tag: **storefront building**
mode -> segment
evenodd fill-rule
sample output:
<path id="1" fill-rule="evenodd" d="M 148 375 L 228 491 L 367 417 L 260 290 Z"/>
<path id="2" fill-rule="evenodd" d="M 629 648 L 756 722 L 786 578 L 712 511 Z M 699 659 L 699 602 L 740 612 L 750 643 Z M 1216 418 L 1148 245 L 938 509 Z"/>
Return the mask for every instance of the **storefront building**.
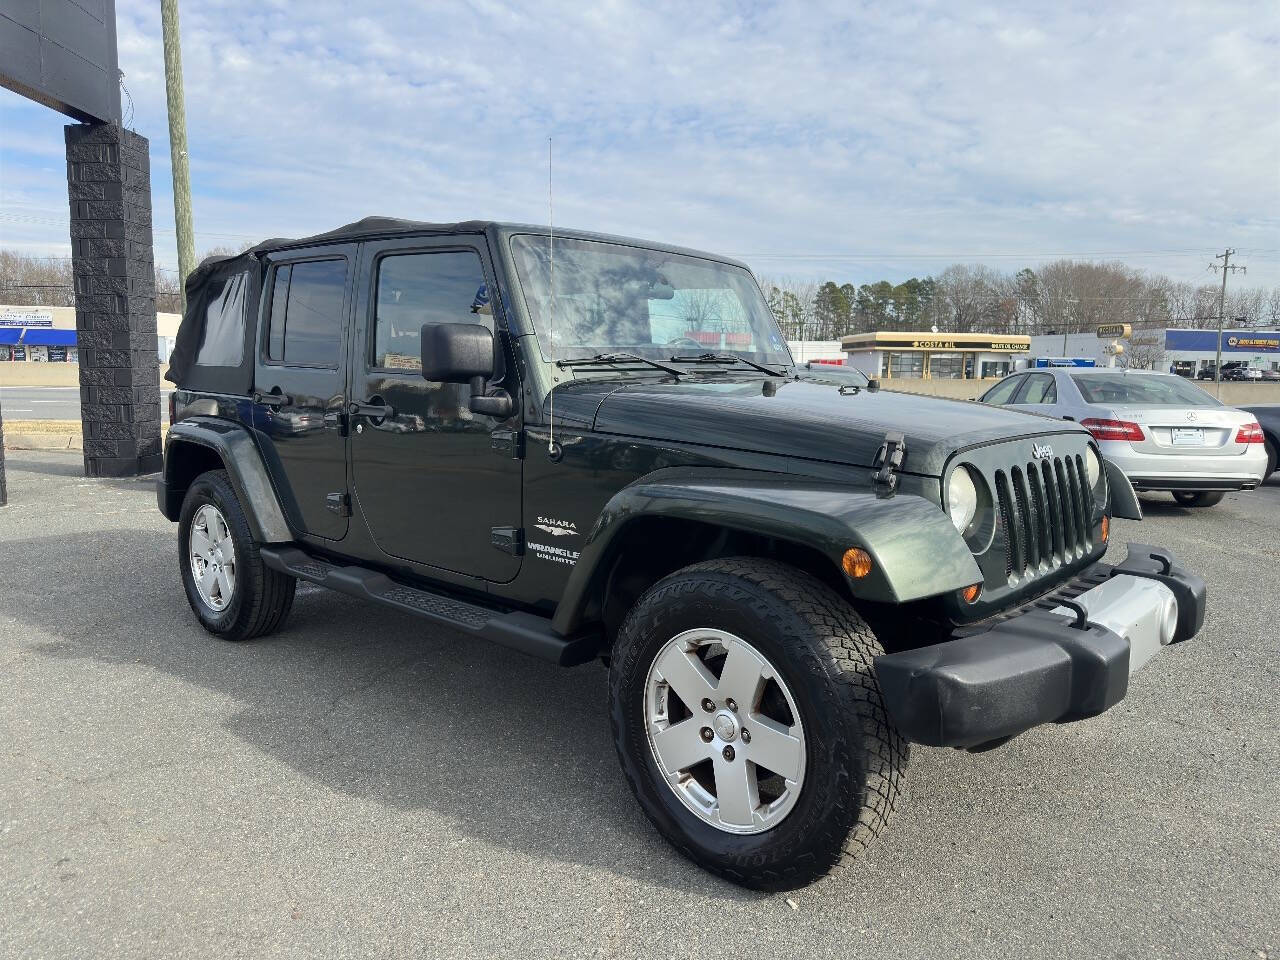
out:
<path id="1" fill-rule="evenodd" d="M 1000 335 L 980 333 L 953 333 L 875 332 L 845 336 L 841 343 L 847 365 L 855 367 L 868 376 L 881 379 L 909 378 L 920 379 L 991 379 L 1001 377 L 1015 370 L 1015 361 L 1030 352 L 1030 337 L 1023 335 Z"/>
<path id="2" fill-rule="evenodd" d="M 0 306 L 0 362 L 78 362 L 75 309 L 71 307 L 27 306 Z M 159 361 L 167 362 L 181 317 L 175 313 L 157 313 L 157 348 Z"/>

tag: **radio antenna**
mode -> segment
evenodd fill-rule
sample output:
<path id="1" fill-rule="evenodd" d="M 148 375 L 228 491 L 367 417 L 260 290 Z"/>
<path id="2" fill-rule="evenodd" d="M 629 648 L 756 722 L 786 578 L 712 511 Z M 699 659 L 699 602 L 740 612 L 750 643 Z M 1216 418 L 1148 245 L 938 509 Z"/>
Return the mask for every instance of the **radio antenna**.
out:
<path id="1" fill-rule="evenodd" d="M 554 231 L 554 213 L 552 179 L 552 138 L 548 136 L 548 179 L 550 288 L 550 294 L 548 308 L 548 329 L 552 367 L 552 381 L 549 398 L 549 414 L 550 422 L 548 446 L 548 453 L 554 460 L 556 449 L 554 438 L 554 398 L 556 378 L 555 374 L 556 368 L 554 327 L 555 312 Z"/>

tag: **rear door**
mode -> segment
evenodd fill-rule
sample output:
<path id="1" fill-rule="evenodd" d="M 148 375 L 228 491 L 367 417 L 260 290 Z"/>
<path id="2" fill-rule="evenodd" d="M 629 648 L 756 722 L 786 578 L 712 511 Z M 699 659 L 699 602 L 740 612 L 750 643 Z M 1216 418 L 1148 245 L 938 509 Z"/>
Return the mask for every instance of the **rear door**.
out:
<path id="1" fill-rule="evenodd" d="M 269 257 L 265 281 L 255 382 L 255 421 L 273 480 L 293 524 L 314 538 L 339 541 L 347 534 L 349 510 L 345 419 L 348 327 L 357 249 L 356 244 L 280 252 Z"/>
<path id="2" fill-rule="evenodd" d="M 351 418 L 351 456 L 355 500 L 379 549 L 388 555 L 493 582 L 510 582 L 521 568 L 520 546 L 522 461 L 518 457 L 518 413 L 506 420 L 470 411 L 470 386 L 426 381 L 421 374 L 421 327 L 428 323 L 479 323 L 494 331 L 501 298 L 487 296 L 495 288 L 483 237 L 449 236 L 367 242 L 363 250 L 351 395 L 362 411 Z M 503 385 L 513 397 L 521 396 L 501 335 L 495 337 L 495 376 L 487 386 Z"/>

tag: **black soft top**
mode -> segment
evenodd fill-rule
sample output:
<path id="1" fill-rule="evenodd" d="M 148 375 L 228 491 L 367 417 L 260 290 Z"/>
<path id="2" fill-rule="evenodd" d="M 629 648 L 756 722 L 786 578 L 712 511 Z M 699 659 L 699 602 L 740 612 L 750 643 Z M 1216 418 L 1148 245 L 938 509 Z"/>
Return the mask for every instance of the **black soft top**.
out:
<path id="1" fill-rule="evenodd" d="M 186 307 L 171 354 L 166 379 L 182 387 L 226 393 L 245 393 L 252 387 L 255 322 L 254 313 L 258 305 L 262 279 L 261 257 L 273 251 L 384 236 L 408 234 L 433 234 L 438 235 L 483 233 L 491 223 L 484 221 L 437 223 L 376 216 L 370 216 L 323 233 L 298 239 L 270 238 L 234 256 L 208 257 L 186 278 Z"/>

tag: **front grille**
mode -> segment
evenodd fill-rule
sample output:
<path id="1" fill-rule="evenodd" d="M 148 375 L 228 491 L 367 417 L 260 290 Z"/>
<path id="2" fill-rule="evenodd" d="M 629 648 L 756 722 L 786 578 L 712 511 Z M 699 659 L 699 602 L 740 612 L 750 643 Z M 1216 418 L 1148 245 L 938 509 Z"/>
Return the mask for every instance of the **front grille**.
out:
<path id="1" fill-rule="evenodd" d="M 1091 549 L 1090 515 L 1092 511 L 1083 458 L 1078 454 L 1062 457 L 1053 457 L 995 470 L 994 484 L 1006 558 L 1006 575 L 1018 578 L 1042 573 L 1082 556 Z"/>

